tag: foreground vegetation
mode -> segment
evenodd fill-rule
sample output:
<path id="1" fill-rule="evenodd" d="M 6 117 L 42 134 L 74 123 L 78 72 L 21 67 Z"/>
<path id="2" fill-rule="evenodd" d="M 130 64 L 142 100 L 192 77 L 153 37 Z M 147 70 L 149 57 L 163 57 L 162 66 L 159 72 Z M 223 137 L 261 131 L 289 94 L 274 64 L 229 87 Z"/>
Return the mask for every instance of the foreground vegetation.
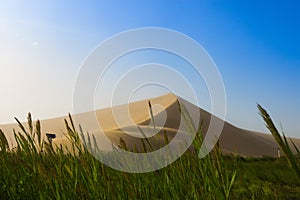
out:
<path id="1" fill-rule="evenodd" d="M 10 149 L 4 133 L 0 130 L 0 199 L 298 199 L 300 195 L 300 186 L 298 174 L 299 157 L 289 153 L 289 148 L 285 138 L 276 138 L 283 143 L 280 143 L 286 158 L 245 158 L 222 155 L 218 146 L 205 158 L 199 159 L 195 153 L 188 151 L 179 159 L 167 167 L 154 172 L 139 174 L 133 174 L 117 171 L 108 167 L 96 160 L 80 142 L 78 133 L 73 125 L 71 117 L 66 124 L 66 135 L 72 143 L 76 154 L 63 152 L 63 148 L 54 148 L 49 141 L 45 141 L 42 137 L 39 120 L 34 125 L 29 114 L 27 130 L 20 122 L 20 132 L 14 132 L 17 148 Z M 199 146 L 201 140 L 200 133 L 195 141 L 194 146 Z M 271 128 L 268 116 L 261 111 L 262 115 Z"/>

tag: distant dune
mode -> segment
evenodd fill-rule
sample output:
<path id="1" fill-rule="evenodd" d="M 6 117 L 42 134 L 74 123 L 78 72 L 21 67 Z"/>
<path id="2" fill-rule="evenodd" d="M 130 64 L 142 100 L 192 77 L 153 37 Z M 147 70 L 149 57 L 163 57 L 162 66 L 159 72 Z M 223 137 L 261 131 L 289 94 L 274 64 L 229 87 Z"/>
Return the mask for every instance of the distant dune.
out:
<path id="1" fill-rule="evenodd" d="M 78 115 L 73 119 L 84 119 L 83 129 L 92 134 L 99 135 L 99 129 L 98 125 L 91 122 L 88 117 L 95 115 L 99 124 L 106 135 L 117 146 L 120 142 L 120 136 L 126 143 L 128 149 L 133 150 L 135 144 L 138 150 L 142 150 L 142 145 L 140 137 L 142 136 L 141 131 L 146 135 L 153 134 L 154 130 L 153 124 L 148 125 L 152 118 L 149 112 L 149 108 L 148 99 L 136 102 L 126 105 L 122 105 L 111 108 L 100 109 L 95 112 L 83 113 Z M 269 134 L 260 133 L 242 129 L 225 122 L 223 130 L 220 139 L 220 147 L 224 153 L 245 156 L 257 157 L 264 156 L 277 156 L 277 145 L 272 136 Z M 155 130 L 159 130 L 157 135 L 148 139 L 156 150 L 165 144 L 165 132 L 170 142 L 178 131 L 183 132 L 185 130 L 179 130 L 179 126 L 181 119 L 181 115 L 178 102 L 178 97 L 172 94 L 168 94 L 160 97 L 150 99 L 152 107 L 155 125 Z M 43 133 L 55 133 L 58 137 L 52 141 L 57 144 L 63 143 L 68 144 L 68 142 L 62 133 L 66 132 L 64 121 L 68 117 L 60 117 L 41 121 Z M 206 111 L 182 99 L 179 99 L 187 104 L 190 109 L 196 112 L 200 112 L 200 118 L 204 135 L 206 134 L 211 117 L 220 120 Z M 18 130 L 17 124 L 8 124 L 6 125 L 0 125 L 0 129 L 3 130 L 7 137 L 12 138 L 12 129 Z M 115 115 L 119 117 L 118 126 L 114 119 L 113 110 Z M 300 147 L 300 139 L 293 139 L 296 145 Z M 130 112 L 131 119 L 127 117 Z M 139 130 L 135 124 L 141 128 Z M 99 146 L 103 145 L 100 142 Z"/>

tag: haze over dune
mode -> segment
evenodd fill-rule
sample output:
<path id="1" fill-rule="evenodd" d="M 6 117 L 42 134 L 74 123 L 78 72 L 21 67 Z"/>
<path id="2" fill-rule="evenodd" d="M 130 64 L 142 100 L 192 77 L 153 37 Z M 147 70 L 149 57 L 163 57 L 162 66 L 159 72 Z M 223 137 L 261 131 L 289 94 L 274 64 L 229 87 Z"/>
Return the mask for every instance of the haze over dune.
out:
<path id="1" fill-rule="evenodd" d="M 148 138 L 156 150 L 165 144 L 165 132 L 170 142 L 174 138 L 177 132 L 184 134 L 188 134 L 185 128 L 179 126 L 181 121 L 181 115 L 178 100 L 184 102 L 187 107 L 195 113 L 189 113 L 193 116 L 196 112 L 200 112 L 200 120 L 199 124 L 202 123 L 202 129 L 205 136 L 211 117 L 220 120 L 206 111 L 172 94 L 166 94 L 166 95 L 146 100 L 131 103 L 127 105 L 116 106 L 113 108 L 107 108 L 91 112 L 79 114 L 74 117 L 74 120 L 86 119 L 82 125 L 84 131 L 88 131 L 90 134 L 99 135 L 99 125 L 108 138 L 115 144 L 118 145 L 121 137 L 125 141 L 129 150 L 133 150 L 135 144 L 138 150 L 142 149 L 141 137 L 143 136 L 141 131 L 148 136 L 153 135 L 155 131 L 159 133 L 154 137 Z M 230 153 L 245 156 L 277 156 L 277 145 L 273 137 L 269 134 L 260 133 L 242 129 L 235 126 L 229 123 L 225 122 L 220 138 L 220 147 L 224 153 Z M 63 133 L 66 132 L 64 121 L 65 117 L 58 117 L 60 118 L 49 119 L 41 121 L 42 129 L 42 133 L 54 133 L 58 136 L 53 142 L 57 144 L 63 143 L 67 144 L 68 142 Z M 9 138 L 13 138 L 12 129 L 18 130 L 17 124 L 7 124 L 5 125 L 0 125 L 0 127 Z M 89 116 L 95 115 L 99 124 L 89 123 Z M 151 103 L 154 117 L 154 125 L 151 121 L 151 116 L 149 110 L 149 102 Z M 296 145 L 300 147 L 300 139 L 293 139 Z M 103 145 L 100 140 L 99 146 Z M 118 119 L 116 123 L 116 116 Z"/>

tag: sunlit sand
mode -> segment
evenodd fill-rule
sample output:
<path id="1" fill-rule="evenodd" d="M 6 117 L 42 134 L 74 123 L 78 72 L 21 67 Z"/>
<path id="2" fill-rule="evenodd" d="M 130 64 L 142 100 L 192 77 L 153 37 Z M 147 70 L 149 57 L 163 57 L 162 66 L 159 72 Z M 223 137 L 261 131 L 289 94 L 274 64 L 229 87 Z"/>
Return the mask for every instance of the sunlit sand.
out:
<path id="1" fill-rule="evenodd" d="M 100 109 L 94 112 L 83 113 L 72 117 L 75 120 L 95 115 L 99 124 L 89 123 L 88 117 L 85 121 L 86 123 L 82 125 L 84 131 L 96 135 L 102 130 L 109 139 L 116 145 L 120 145 L 120 137 L 124 140 L 129 150 L 132 150 L 136 147 L 140 151 L 142 147 L 141 138 L 142 137 L 141 130 L 146 136 L 153 135 L 157 132 L 156 136 L 149 138 L 156 150 L 165 145 L 165 133 L 170 141 L 173 139 L 177 132 L 188 134 L 184 128 L 180 130 L 179 123 L 180 125 L 181 116 L 178 101 L 178 97 L 172 94 L 168 94 L 163 96 L 131 103 L 127 105 L 122 105 L 111 108 Z M 270 134 L 260 133 L 239 128 L 229 123 L 225 122 L 220 139 L 220 147 L 224 153 L 234 154 L 244 156 L 252 156 L 256 157 L 265 156 L 278 156 L 278 150 L 277 145 L 273 138 Z M 41 121 L 42 129 L 42 134 L 51 133 L 55 133 L 57 137 L 52 141 L 56 145 L 62 144 L 69 145 L 71 144 L 65 137 L 63 133 L 66 133 L 64 121 L 68 117 L 58 117 L 60 118 L 49 119 Z M 200 121 L 203 121 L 202 128 L 205 136 L 211 117 L 215 117 L 204 110 L 180 98 L 181 101 L 185 101 L 192 111 L 200 111 Z M 17 124 L 8 124 L 6 125 L 0 125 L 0 129 L 2 129 L 8 138 L 13 138 L 13 129 L 19 130 Z M 154 124 L 149 124 L 151 121 L 151 116 L 149 110 L 149 100 L 152 106 L 154 120 Z M 300 147 L 300 139 L 293 139 L 296 145 Z M 97 141 L 98 145 L 101 146 L 101 141 Z M 116 115 L 119 120 L 115 120 Z M 138 129 L 136 125 L 140 126 Z"/>

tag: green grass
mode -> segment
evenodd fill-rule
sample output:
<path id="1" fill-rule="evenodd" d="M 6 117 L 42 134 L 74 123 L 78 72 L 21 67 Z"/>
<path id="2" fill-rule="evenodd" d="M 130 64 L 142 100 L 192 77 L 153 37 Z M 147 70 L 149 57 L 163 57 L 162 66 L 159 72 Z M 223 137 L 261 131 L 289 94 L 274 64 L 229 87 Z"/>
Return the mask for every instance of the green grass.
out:
<path id="1" fill-rule="evenodd" d="M 267 112 L 262 106 L 258 105 L 258 108 L 263 119 L 264 119 L 266 127 L 267 127 L 275 139 L 281 150 L 283 152 L 287 162 L 294 172 L 299 181 L 300 181 L 300 168 L 299 164 L 300 164 L 299 156 L 295 156 L 289 143 L 288 144 L 288 140 L 283 132 L 282 135 L 284 136 L 281 136 L 279 132 L 273 122 L 271 118 Z M 290 142 L 293 146 L 293 147 L 299 155 L 299 150 L 293 142 L 291 139 Z"/>
<path id="2" fill-rule="evenodd" d="M 73 124 L 71 117 L 66 122 L 66 135 L 72 142 L 75 153 L 66 153 L 60 148 L 53 148 L 49 142 L 43 139 L 39 121 L 34 124 L 28 115 L 28 130 L 20 123 L 20 132 L 14 131 L 15 139 L 18 145 L 12 149 L 8 146 L 4 133 L 0 130 L 0 199 L 300 199 L 300 186 L 297 171 L 292 166 L 294 162 L 287 159 L 294 159 L 298 167 L 299 161 L 297 156 L 291 155 L 284 158 L 244 158 L 222 155 L 218 145 L 209 155 L 202 159 L 197 158 L 197 154 L 202 140 L 201 135 L 201 128 L 194 142 L 196 152 L 188 151 L 180 158 L 169 166 L 157 171 L 139 174 L 120 172 L 106 166 L 94 158 L 80 142 L 79 135 Z M 123 143 L 124 149 L 127 144 Z"/>
<path id="3" fill-rule="evenodd" d="M 235 199 L 299 199 L 300 195 L 300 186 L 297 178 L 292 171 L 284 158 L 267 158 L 238 158 L 236 167 L 237 173 L 237 177 L 232 193 L 232 198 Z"/>
<path id="4" fill-rule="evenodd" d="M 223 157 L 218 149 L 204 159 L 198 159 L 195 153 L 187 151 L 185 155 L 169 166 L 161 170 L 149 173 L 133 174 L 117 171 L 108 167 L 96 160 L 80 142 L 78 133 L 70 117 L 69 122 L 65 121 L 66 125 L 66 135 L 72 143 L 73 147 L 69 153 L 65 152 L 62 148 L 55 148 L 47 141 L 43 140 L 39 120 L 34 126 L 29 113 L 28 120 L 28 130 L 18 121 L 20 128 L 20 132 L 13 131 L 17 143 L 17 147 L 13 149 L 9 148 L 8 143 L 3 133 L 0 134 L 1 149 L 0 154 L 0 199 L 35 199 L 40 198 L 45 199 L 49 198 L 62 199 L 143 199 L 164 199 L 168 198 L 177 199 L 228 199 L 236 173 L 223 168 L 224 162 Z"/>

